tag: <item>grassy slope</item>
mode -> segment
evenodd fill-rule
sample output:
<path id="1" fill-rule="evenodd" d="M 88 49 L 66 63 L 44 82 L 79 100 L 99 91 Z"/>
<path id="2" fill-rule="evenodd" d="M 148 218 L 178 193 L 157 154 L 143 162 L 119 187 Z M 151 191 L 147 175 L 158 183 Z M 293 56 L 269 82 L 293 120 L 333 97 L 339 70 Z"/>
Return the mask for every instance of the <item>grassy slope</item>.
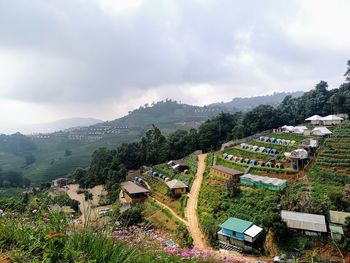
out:
<path id="1" fill-rule="evenodd" d="M 123 142 L 128 142 L 140 138 L 140 133 L 133 133 L 125 136 L 124 134 L 108 137 L 96 142 L 83 143 L 79 142 L 71 141 L 61 138 L 46 140 L 35 140 L 38 149 L 32 153 L 36 158 L 36 162 L 28 167 L 24 167 L 24 158 L 10 154 L 0 153 L 0 167 L 4 170 L 13 170 L 21 172 L 34 182 L 46 182 L 58 177 L 63 177 L 68 175 L 74 171 L 77 167 L 85 167 L 89 164 L 92 153 L 98 148 L 101 147 L 115 148 Z M 73 152 L 70 156 L 64 157 L 65 149 L 69 149 Z"/>

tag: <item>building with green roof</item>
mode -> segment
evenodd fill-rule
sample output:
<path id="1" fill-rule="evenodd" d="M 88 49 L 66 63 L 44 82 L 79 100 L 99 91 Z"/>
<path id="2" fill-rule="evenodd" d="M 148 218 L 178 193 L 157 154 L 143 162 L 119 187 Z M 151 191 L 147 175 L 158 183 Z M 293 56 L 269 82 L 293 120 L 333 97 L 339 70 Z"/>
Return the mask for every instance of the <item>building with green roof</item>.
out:
<path id="1" fill-rule="evenodd" d="M 221 229 L 218 233 L 218 237 L 221 248 L 229 250 L 243 251 L 243 250 L 247 251 L 251 251 L 255 246 L 259 242 L 257 242 L 261 236 L 263 229 L 255 225 L 252 222 L 232 217 L 220 225 Z"/>

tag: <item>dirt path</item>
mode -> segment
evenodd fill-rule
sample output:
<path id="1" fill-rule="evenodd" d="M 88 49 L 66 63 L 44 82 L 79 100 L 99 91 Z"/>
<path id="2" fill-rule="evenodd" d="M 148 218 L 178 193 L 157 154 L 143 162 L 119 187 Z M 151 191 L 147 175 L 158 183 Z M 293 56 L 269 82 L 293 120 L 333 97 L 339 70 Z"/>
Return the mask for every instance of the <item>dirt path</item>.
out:
<path id="1" fill-rule="evenodd" d="M 68 194 L 71 199 L 76 200 L 80 202 L 79 207 L 80 210 L 82 214 L 81 220 L 84 222 L 87 220 L 94 220 L 99 217 L 98 216 L 98 209 L 96 208 L 91 207 L 94 206 L 98 206 L 101 194 L 104 194 L 105 191 L 102 185 L 100 185 L 96 186 L 91 189 L 88 189 L 91 194 L 93 195 L 93 199 L 89 202 L 85 201 L 85 197 L 83 193 L 79 194 L 76 192 L 80 185 L 76 184 L 71 184 L 66 187 L 67 188 L 61 189 L 64 191 Z"/>
<path id="2" fill-rule="evenodd" d="M 211 250 L 210 246 L 208 245 L 202 232 L 200 228 L 197 213 L 198 199 L 202 181 L 203 179 L 203 174 L 205 170 L 205 162 L 206 154 L 198 155 L 198 166 L 196 176 L 193 182 L 189 196 L 188 203 L 187 201 L 187 206 L 185 209 L 185 217 L 188 222 L 188 229 L 193 239 L 194 246 L 202 250 Z"/>
<path id="3" fill-rule="evenodd" d="M 149 197 L 153 200 L 158 204 L 169 211 L 170 211 L 173 216 L 178 220 L 187 226 L 188 224 L 188 222 L 181 217 L 176 214 L 170 207 L 159 201 L 153 197 Z"/>

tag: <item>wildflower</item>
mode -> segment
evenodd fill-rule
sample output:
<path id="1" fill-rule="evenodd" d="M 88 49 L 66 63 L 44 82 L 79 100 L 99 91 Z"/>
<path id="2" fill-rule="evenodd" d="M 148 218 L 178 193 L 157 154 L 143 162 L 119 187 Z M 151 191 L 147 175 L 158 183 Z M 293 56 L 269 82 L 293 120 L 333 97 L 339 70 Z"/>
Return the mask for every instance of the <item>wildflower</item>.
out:
<path id="1" fill-rule="evenodd" d="M 64 236 L 63 235 L 62 232 L 58 232 L 57 236 L 60 237 Z"/>
<path id="2" fill-rule="evenodd" d="M 39 210 L 36 209 L 32 210 L 33 215 L 34 214 L 38 212 L 37 211 Z"/>
<path id="3" fill-rule="evenodd" d="M 49 233 L 49 237 L 52 238 L 56 237 L 55 236 L 55 232 L 51 230 Z"/>

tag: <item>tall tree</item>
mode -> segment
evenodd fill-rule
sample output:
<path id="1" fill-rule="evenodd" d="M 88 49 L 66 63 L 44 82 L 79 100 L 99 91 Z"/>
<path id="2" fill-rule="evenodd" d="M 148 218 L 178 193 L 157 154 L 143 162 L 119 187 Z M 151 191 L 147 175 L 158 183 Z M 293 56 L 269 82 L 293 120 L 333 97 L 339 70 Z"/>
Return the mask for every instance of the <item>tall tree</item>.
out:
<path id="1" fill-rule="evenodd" d="M 349 82 L 350 82 L 350 60 L 348 60 L 347 63 L 347 69 L 344 75 L 346 77 L 346 81 Z"/>

